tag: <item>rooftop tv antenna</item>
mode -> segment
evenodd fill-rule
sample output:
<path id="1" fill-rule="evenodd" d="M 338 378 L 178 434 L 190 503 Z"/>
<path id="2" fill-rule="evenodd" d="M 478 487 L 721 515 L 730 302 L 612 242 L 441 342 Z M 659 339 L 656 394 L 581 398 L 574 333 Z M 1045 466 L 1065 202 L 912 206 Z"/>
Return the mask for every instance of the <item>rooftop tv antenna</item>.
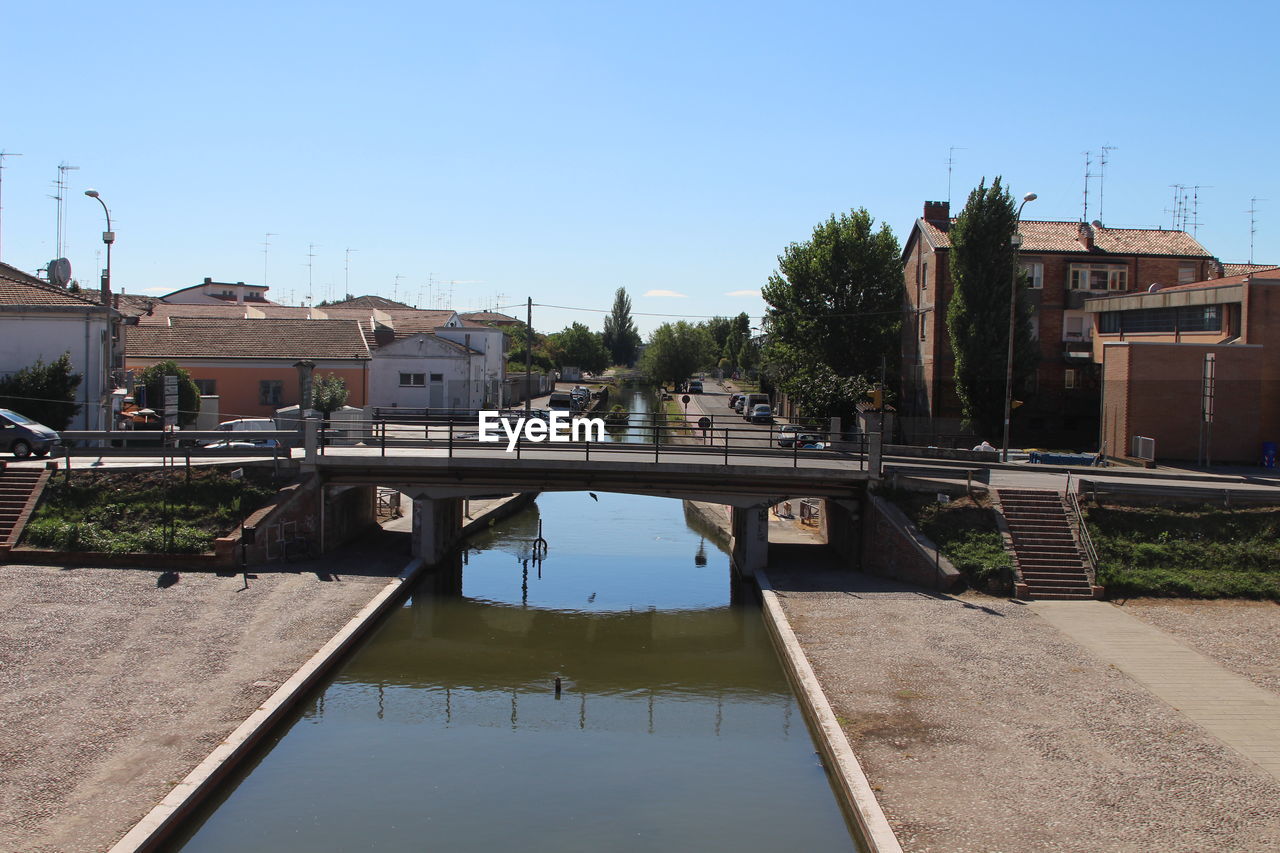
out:
<path id="1" fill-rule="evenodd" d="M 1254 265 L 1254 240 L 1256 232 L 1256 223 L 1257 203 L 1260 201 L 1266 201 L 1267 199 L 1252 197 L 1250 209 L 1247 211 L 1250 215 L 1250 241 L 1249 264 Z"/>
<path id="2" fill-rule="evenodd" d="M 2 191 L 4 161 L 4 157 L 23 156 L 21 153 L 10 152 L 0 149 L 0 191 Z M 0 232 L 2 232 L 2 214 L 3 208 L 2 203 L 0 203 Z M 0 239 L 0 261 L 3 257 L 2 250 L 2 239 Z M 2 202 L 2 192 L 0 192 L 0 202 Z M 0 238 L 2 238 L 2 233 L 0 233 Z"/>
<path id="3" fill-rule="evenodd" d="M 350 292 L 349 276 L 350 254 L 359 249 L 345 248 L 344 273 L 344 299 Z"/>
<path id="4" fill-rule="evenodd" d="M 949 207 L 951 200 L 952 175 L 954 162 L 954 151 L 959 150 L 967 150 L 967 148 L 955 146 L 951 146 L 948 150 L 947 169 L 947 201 Z"/>
<path id="5" fill-rule="evenodd" d="M 315 255 L 314 248 L 317 246 L 313 243 L 308 243 L 309 249 L 307 256 L 308 260 L 306 265 L 308 269 L 308 288 L 306 298 L 308 306 L 313 304 L 313 263 Z"/>
<path id="6" fill-rule="evenodd" d="M 1085 160 L 1083 202 L 1083 208 L 1081 220 L 1082 223 L 1089 222 L 1088 209 L 1089 181 L 1098 175 L 1092 171 L 1092 151 L 1083 152 Z"/>
<path id="7" fill-rule="evenodd" d="M 56 251 L 57 257 L 64 257 L 65 209 L 66 172 L 80 169 L 79 167 L 69 165 L 64 161 L 58 165 L 58 177 L 55 185 L 56 193 L 53 197 L 57 202 L 57 228 Z"/>
<path id="8" fill-rule="evenodd" d="M 267 286 L 267 273 L 268 255 L 269 247 L 271 246 L 270 237 L 279 235 L 272 232 L 267 232 L 264 236 L 264 240 L 262 244 L 263 248 L 264 262 L 264 270 L 262 280 L 263 287 Z"/>
<path id="9" fill-rule="evenodd" d="M 393 286 L 393 292 L 392 301 L 398 301 L 398 288 L 400 280 L 405 276 L 400 274 L 396 274 L 394 277 Z"/>
<path id="10" fill-rule="evenodd" d="M 1103 218 L 1104 188 L 1106 168 L 1109 158 L 1109 151 L 1117 150 L 1117 146 L 1107 145 L 1103 145 L 1099 156 L 1098 189 L 1098 219 L 1106 222 Z"/>

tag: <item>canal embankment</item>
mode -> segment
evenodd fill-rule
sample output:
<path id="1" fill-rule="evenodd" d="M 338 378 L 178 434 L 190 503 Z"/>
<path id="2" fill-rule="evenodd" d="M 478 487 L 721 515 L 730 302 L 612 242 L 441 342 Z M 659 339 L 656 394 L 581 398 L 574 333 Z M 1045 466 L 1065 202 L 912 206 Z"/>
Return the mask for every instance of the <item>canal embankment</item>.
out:
<path id="1" fill-rule="evenodd" d="M 1280 851 L 1280 781 L 1256 762 L 1225 744 L 1123 670 L 1053 626 L 1024 603 L 973 593 L 946 595 L 896 581 L 849 571 L 819 549 L 779 548 L 764 575 L 789 626 L 891 827 L 905 851 L 1187 851 Z M 1241 602 L 1186 612 L 1189 603 L 1146 600 L 1135 610 L 1145 622 L 1169 624 L 1169 640 L 1198 649 L 1280 696 L 1257 662 L 1273 648 L 1280 615 L 1271 603 Z M 1222 708 L 1224 720 L 1241 709 Z M 775 519 L 769 532 L 786 529 Z"/>
<path id="2" fill-rule="evenodd" d="M 148 814 L 148 828 L 161 829 L 185 808 L 187 794 L 202 793 L 273 721 L 301 693 L 370 626 L 410 580 L 404 535 L 381 529 L 357 543 L 318 560 L 249 569 L 248 574 L 174 571 L 151 567 L 66 567 L 7 564 L 0 590 L 0 762 L 0 849 L 45 853 L 109 849 Z M 472 525 L 487 525 L 489 511 L 504 512 L 500 504 L 475 501 L 470 506 Z M 170 815 L 151 810 L 165 800 Z"/>

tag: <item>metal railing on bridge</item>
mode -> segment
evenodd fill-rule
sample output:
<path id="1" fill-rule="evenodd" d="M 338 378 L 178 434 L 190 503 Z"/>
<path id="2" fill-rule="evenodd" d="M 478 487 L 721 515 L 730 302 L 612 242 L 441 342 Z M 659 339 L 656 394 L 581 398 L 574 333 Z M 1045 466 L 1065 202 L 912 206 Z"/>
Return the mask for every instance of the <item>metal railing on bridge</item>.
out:
<path id="1" fill-rule="evenodd" d="M 324 455 L 340 447 L 377 447 L 381 457 L 392 451 L 411 448 L 443 450 L 449 458 L 510 447 L 516 460 L 529 451 L 571 453 L 589 461 L 593 453 L 614 456 L 624 452 L 660 461 L 664 454 L 695 454 L 728 463 L 732 457 L 754 456 L 772 458 L 790 458 L 796 468 L 805 459 L 855 460 L 866 466 L 870 439 L 869 435 L 833 436 L 816 427 L 786 424 L 752 425 L 739 418 L 705 416 L 696 419 L 656 412 L 600 412 L 590 417 L 605 421 L 604 440 L 547 440 L 549 413 L 543 410 L 512 409 L 498 413 L 515 431 L 514 439 L 500 426 L 489 429 L 489 441 L 481 441 L 478 416 L 426 415 L 415 412 L 409 419 L 379 419 L 360 429 L 321 430 L 318 453 Z M 574 425 L 581 434 L 587 417 L 562 413 L 565 438 L 571 438 Z M 543 438 L 530 438 L 523 425 L 529 420 L 540 420 L 544 426 L 535 428 Z"/>

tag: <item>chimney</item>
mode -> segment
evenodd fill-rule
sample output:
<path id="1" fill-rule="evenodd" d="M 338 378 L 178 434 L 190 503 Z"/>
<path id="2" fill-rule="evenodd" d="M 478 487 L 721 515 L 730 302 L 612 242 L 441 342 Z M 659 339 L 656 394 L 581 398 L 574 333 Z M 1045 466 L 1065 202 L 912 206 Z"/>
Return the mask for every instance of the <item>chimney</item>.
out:
<path id="1" fill-rule="evenodd" d="M 1094 235 L 1093 228 L 1086 222 L 1079 223 L 1078 237 L 1078 241 L 1086 251 L 1094 251 Z"/>
<path id="2" fill-rule="evenodd" d="M 923 217 L 927 222 L 949 224 L 949 201 L 926 201 L 924 205 Z"/>
<path id="3" fill-rule="evenodd" d="M 236 284 L 237 304 L 243 304 L 245 300 L 245 287 L 243 282 L 237 282 Z"/>

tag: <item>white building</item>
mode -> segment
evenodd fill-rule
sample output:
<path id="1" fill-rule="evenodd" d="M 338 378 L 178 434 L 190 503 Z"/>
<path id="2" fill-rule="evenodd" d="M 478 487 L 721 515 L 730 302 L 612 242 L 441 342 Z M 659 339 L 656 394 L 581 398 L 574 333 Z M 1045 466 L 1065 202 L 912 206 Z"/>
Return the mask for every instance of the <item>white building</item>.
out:
<path id="1" fill-rule="evenodd" d="M 472 411 L 487 407 L 484 353 L 436 334 L 420 333 L 382 345 L 372 353 L 369 405 L 382 408 L 389 407 L 465 410 Z"/>
<path id="2" fill-rule="evenodd" d="M 40 360 L 48 364 L 68 352 L 75 372 L 83 377 L 76 396 L 82 407 L 70 425 L 70 429 L 109 429 L 110 419 L 107 410 L 112 385 L 110 378 L 112 363 L 112 340 L 115 312 L 97 301 L 68 291 L 4 263 L 0 263 L 0 376 L 7 376 Z M 117 342 L 115 349 L 118 363 L 123 358 L 123 347 Z"/>

